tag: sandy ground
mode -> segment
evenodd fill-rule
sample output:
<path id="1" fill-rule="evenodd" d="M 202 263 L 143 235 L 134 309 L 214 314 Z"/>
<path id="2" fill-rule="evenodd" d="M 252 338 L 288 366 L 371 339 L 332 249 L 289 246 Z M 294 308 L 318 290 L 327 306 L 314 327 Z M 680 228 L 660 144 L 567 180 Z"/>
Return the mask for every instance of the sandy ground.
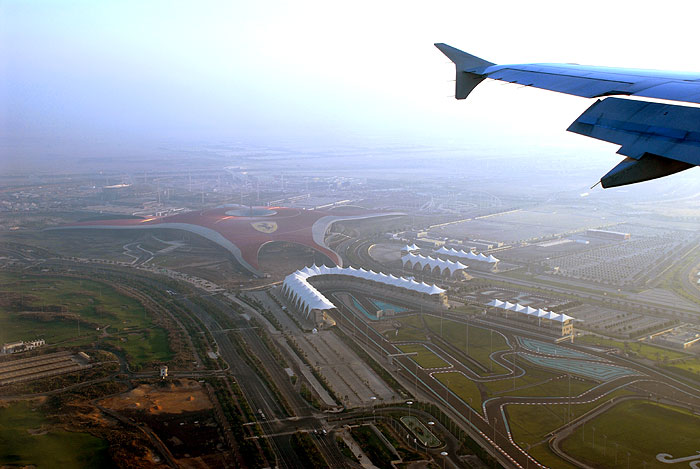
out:
<path id="1" fill-rule="evenodd" d="M 385 244 L 376 244 L 370 247 L 369 251 L 369 255 L 378 262 L 386 264 L 399 261 L 401 257 L 400 246 L 394 243 L 387 243 Z"/>
<path id="2" fill-rule="evenodd" d="M 163 388 L 158 386 L 142 385 L 126 393 L 102 401 L 101 405 L 115 410 L 140 409 L 153 414 L 190 412 L 210 409 L 212 404 L 203 388 L 195 380 L 181 380 L 176 383 L 170 382 L 168 386 Z"/>

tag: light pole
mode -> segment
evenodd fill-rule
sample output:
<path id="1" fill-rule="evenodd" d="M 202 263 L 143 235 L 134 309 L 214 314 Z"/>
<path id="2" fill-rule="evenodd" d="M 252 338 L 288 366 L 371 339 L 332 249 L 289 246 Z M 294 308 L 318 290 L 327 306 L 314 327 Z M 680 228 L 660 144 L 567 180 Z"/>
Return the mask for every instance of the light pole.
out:
<path id="1" fill-rule="evenodd" d="M 568 379 L 568 400 L 567 421 L 571 422 L 570 421 L 572 416 L 571 415 L 571 375 L 567 373 Z"/>
<path id="2" fill-rule="evenodd" d="M 521 446 L 527 446 L 526 457 L 526 469 L 529 469 L 529 461 L 530 457 L 529 456 L 530 444 L 523 442 L 522 441 Z"/>
<path id="3" fill-rule="evenodd" d="M 433 427 L 435 424 L 435 422 L 433 421 L 428 421 L 427 423 L 429 427 L 431 433 L 434 435 Z M 428 453 L 428 446 L 426 443 L 425 450 L 427 456 Z"/>
<path id="4" fill-rule="evenodd" d="M 375 404 L 377 397 L 375 396 L 371 396 L 370 399 L 372 403 L 373 421 L 373 423 L 376 423 L 375 414 Z"/>
<path id="5" fill-rule="evenodd" d="M 604 441 L 604 457 L 606 454 L 607 437 L 607 435 L 603 435 Z"/>
<path id="6" fill-rule="evenodd" d="M 472 398 L 470 397 L 468 397 L 470 405 L 469 406 L 469 411 L 468 418 L 470 425 L 471 423 L 471 415 L 473 411 L 472 400 Z"/>
<path id="7" fill-rule="evenodd" d="M 446 402 L 449 407 L 449 378 L 447 378 L 446 393 Z"/>
<path id="8" fill-rule="evenodd" d="M 409 407 L 409 418 L 411 415 L 411 407 L 413 403 L 413 401 L 406 401 L 406 403 Z"/>
<path id="9" fill-rule="evenodd" d="M 493 353 L 493 329 L 490 329 L 490 362 L 490 371 L 493 372 L 493 360 L 491 357 L 491 356 Z"/>
<path id="10" fill-rule="evenodd" d="M 445 468 L 446 458 L 448 455 L 449 454 L 445 451 L 443 451 L 439 454 L 443 457 L 443 469 Z"/>
<path id="11" fill-rule="evenodd" d="M 369 326 L 369 319 L 365 322 L 366 326 L 366 340 L 367 348 L 369 348 L 369 336 L 368 332 Z"/>
<path id="12" fill-rule="evenodd" d="M 414 360 L 415 370 L 414 376 L 415 378 L 415 389 L 414 396 L 417 400 L 417 380 L 418 382 L 417 370 L 418 366 L 417 361 Z"/>
<path id="13" fill-rule="evenodd" d="M 441 314 L 440 329 L 440 336 L 442 339 L 443 335 L 443 324 L 444 314 L 444 310 L 441 310 Z"/>
<path id="14" fill-rule="evenodd" d="M 465 352 L 468 357 L 469 355 L 469 325 L 468 320 L 469 322 L 469 317 L 467 314 L 466 321 L 466 339 Z"/>

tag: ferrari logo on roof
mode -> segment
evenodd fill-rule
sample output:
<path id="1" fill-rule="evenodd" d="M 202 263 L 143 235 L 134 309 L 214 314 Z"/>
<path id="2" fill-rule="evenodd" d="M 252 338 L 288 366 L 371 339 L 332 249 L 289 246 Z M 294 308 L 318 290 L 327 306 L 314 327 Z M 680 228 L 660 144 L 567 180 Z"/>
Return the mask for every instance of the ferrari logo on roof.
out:
<path id="1" fill-rule="evenodd" d="M 252 227 L 258 231 L 265 233 L 272 233 L 277 230 L 278 226 L 276 222 L 271 222 L 265 221 L 263 222 L 257 222 L 251 223 Z"/>

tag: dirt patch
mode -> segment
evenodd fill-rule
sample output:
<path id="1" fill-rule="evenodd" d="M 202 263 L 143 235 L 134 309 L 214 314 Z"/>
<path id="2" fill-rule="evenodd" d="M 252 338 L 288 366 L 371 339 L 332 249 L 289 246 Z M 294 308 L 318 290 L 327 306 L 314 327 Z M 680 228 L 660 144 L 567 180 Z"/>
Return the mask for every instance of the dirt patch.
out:
<path id="1" fill-rule="evenodd" d="M 141 385 L 129 392 L 102 401 L 101 405 L 118 411 L 123 410 L 138 410 L 154 414 L 166 413 L 175 414 L 212 409 L 212 404 L 204 390 L 197 381 L 185 379 L 170 382 L 165 386 Z"/>
<path id="2" fill-rule="evenodd" d="M 37 428 L 27 429 L 27 431 L 30 435 L 34 435 L 36 436 L 40 435 L 44 435 L 48 433 L 48 429 L 46 427 L 42 426 Z"/>

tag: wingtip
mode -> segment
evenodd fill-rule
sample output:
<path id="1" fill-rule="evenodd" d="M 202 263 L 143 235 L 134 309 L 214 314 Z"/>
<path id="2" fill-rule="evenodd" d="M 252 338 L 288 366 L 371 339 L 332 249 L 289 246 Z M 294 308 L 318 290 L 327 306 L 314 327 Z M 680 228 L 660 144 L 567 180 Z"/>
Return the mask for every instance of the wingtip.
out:
<path id="1" fill-rule="evenodd" d="M 494 65 L 494 63 L 487 61 L 444 43 L 434 43 L 435 47 L 448 57 L 451 61 L 455 63 L 460 70 L 465 71 L 475 71 L 478 69 Z"/>

